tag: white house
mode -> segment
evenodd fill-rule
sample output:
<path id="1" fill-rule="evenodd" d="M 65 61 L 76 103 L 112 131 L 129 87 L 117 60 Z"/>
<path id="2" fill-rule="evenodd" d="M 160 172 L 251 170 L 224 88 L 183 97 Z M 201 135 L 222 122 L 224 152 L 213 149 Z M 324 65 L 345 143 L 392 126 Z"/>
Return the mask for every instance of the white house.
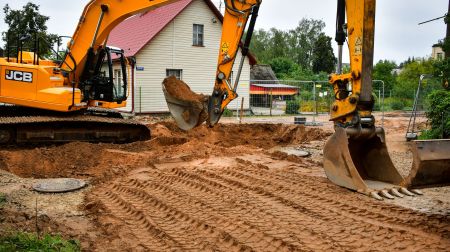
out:
<path id="1" fill-rule="evenodd" d="M 436 60 L 440 60 L 444 59 L 445 55 L 444 50 L 443 52 L 442 45 L 440 44 L 434 44 L 432 47 L 432 55 L 431 57 Z"/>
<path id="2" fill-rule="evenodd" d="M 194 92 L 211 95 L 214 84 L 221 34 L 223 16 L 221 14 L 210 0 L 181 0 L 169 5 L 141 14 L 132 17 L 119 24 L 111 33 L 107 44 L 124 49 L 126 57 L 134 61 L 130 74 L 132 78 L 127 104 L 126 111 L 138 113 L 164 113 L 168 111 L 161 85 L 163 79 L 170 75 L 175 75 L 188 84 Z M 234 109 L 240 106 L 241 97 L 244 97 L 244 108 L 249 110 L 249 90 L 250 70 L 251 64 L 257 63 L 251 55 L 246 58 L 241 77 L 241 82 L 237 91 L 240 97 L 231 103 L 227 108 Z M 232 73 L 236 73 L 242 55 L 238 51 L 238 56 Z M 120 71 L 114 72 L 120 75 Z"/>

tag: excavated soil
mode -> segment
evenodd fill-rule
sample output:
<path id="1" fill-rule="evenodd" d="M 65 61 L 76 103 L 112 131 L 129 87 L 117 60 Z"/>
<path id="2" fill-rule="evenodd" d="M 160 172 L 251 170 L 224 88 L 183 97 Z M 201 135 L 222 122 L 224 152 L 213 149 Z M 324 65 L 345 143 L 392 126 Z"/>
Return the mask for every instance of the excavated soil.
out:
<path id="1" fill-rule="evenodd" d="M 24 178 L 0 174 L 0 192 L 7 194 L 8 205 L 0 210 L 0 230 L 23 227 L 26 223 L 33 230 L 34 199 L 39 196 L 39 213 L 37 219 L 43 222 L 43 230 L 62 233 L 65 237 L 80 239 L 84 250 L 93 251 L 225 251 L 447 251 L 450 246 L 450 215 L 447 210 L 440 214 L 425 213 L 378 201 L 336 186 L 327 180 L 322 169 L 320 148 L 330 133 L 320 129 L 284 124 L 221 124 L 211 129 L 203 126 L 188 132 L 180 131 L 173 122 L 150 123 L 153 140 L 125 145 L 74 143 L 58 146 L 0 150 L 0 168 Z M 83 198 L 77 209 L 55 209 L 55 202 L 66 205 L 79 200 L 80 192 L 60 195 L 38 195 L 28 189 L 34 178 L 73 177 L 88 179 L 91 185 L 82 192 Z M 311 156 L 303 158 L 280 151 L 285 146 L 297 146 L 317 149 Z M 21 222 L 14 216 L 25 216 Z"/>
<path id="2" fill-rule="evenodd" d="M 186 161 L 213 156 L 223 156 L 250 153 L 255 152 L 254 147 L 266 150 L 278 145 L 300 144 L 312 140 L 326 138 L 329 134 L 317 129 L 308 129 L 293 125 L 271 124 L 246 124 L 239 126 L 231 124 L 217 126 L 211 129 L 204 125 L 187 132 L 180 130 L 173 122 L 161 122 L 150 126 L 152 131 L 153 139 L 149 141 L 122 145 L 106 144 L 95 144 L 75 142 L 59 146 L 44 147 L 27 149 L 0 149 L 0 168 L 22 177 L 39 178 L 70 177 L 97 179 L 103 179 L 110 174 L 144 165 L 150 162 L 169 159 L 173 160 L 180 159 Z"/>
<path id="3" fill-rule="evenodd" d="M 163 85 L 164 85 L 167 92 L 175 98 L 185 101 L 196 102 L 203 102 L 203 100 L 205 96 L 203 95 L 194 93 L 190 88 L 184 81 L 180 80 L 179 80 L 174 76 L 170 76 L 165 79 L 164 78 Z"/>

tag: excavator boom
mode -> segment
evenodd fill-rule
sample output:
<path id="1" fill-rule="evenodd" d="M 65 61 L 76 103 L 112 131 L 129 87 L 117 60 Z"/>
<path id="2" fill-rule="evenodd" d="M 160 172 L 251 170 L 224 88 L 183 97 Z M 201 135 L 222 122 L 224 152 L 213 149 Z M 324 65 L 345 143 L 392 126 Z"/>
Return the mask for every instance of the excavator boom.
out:
<path id="1" fill-rule="evenodd" d="M 218 122 L 224 110 L 228 104 L 238 96 L 236 92 L 237 89 L 244 60 L 248 53 L 249 47 L 260 5 L 262 0 L 247 0 L 243 1 L 233 0 L 225 0 L 225 13 L 223 21 L 222 36 L 220 44 L 215 83 L 213 91 L 211 96 L 205 96 L 196 94 L 183 82 L 172 78 L 166 79 L 163 83 L 163 90 L 170 112 L 181 129 L 188 130 L 201 124 L 206 121 L 208 125 L 212 126 Z M 231 72 L 241 46 L 242 56 L 238 71 L 234 78 L 234 83 L 231 83 Z M 250 19 L 244 42 L 241 42 L 248 20 Z"/>
<path id="2" fill-rule="evenodd" d="M 337 74 L 331 75 L 330 82 L 333 86 L 335 94 L 335 100 L 331 109 L 331 119 L 335 126 L 335 132 L 329 139 L 324 148 L 324 167 L 326 175 L 333 183 L 370 196 L 377 199 L 411 196 L 422 193 L 418 190 L 406 188 L 417 186 L 433 186 L 450 182 L 449 170 L 450 164 L 448 140 L 441 141 L 439 146 L 423 143 L 417 143 L 412 146 L 414 155 L 414 166 L 407 178 L 403 178 L 393 163 L 387 150 L 384 129 L 375 126 L 375 119 L 372 113 L 374 102 L 372 91 L 372 76 L 374 45 L 376 0 L 338 0 L 338 7 L 336 27 L 336 38 L 339 48 L 339 65 L 342 64 L 342 47 L 348 35 L 351 69 L 350 73 L 342 73 L 340 65 Z M 347 13 L 347 24 L 345 24 L 345 17 Z"/>

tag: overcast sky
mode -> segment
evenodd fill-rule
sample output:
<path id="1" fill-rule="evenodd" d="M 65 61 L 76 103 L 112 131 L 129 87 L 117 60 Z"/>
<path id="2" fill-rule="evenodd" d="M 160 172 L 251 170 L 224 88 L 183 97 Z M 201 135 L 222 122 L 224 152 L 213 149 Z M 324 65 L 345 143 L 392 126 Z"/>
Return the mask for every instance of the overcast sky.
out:
<path id="1" fill-rule="evenodd" d="M 447 12 L 449 0 L 377 0 L 377 7 L 375 45 L 375 61 L 382 59 L 394 60 L 399 63 L 411 56 L 422 57 L 431 55 L 431 46 L 441 39 L 445 37 L 445 25 L 442 19 L 437 21 L 419 26 L 419 22 L 442 16 Z M 301 18 L 307 18 L 322 19 L 326 24 L 325 33 L 334 38 L 334 32 L 336 9 L 336 0 L 263 0 L 257 23 L 257 28 L 269 29 L 273 27 L 280 29 L 287 30 L 295 28 Z M 89 2 L 88 0 L 31 0 L 39 5 L 41 14 L 49 16 L 48 27 L 49 32 L 61 35 L 72 35 L 85 4 Z M 7 3 L 14 9 L 20 8 L 30 0 L 0 0 L 1 8 Z M 0 14 L 0 31 L 5 31 L 7 27 L 4 23 L 3 10 Z M 218 6 L 219 0 L 213 0 Z M 348 57 L 344 57 L 344 61 L 348 61 Z"/>

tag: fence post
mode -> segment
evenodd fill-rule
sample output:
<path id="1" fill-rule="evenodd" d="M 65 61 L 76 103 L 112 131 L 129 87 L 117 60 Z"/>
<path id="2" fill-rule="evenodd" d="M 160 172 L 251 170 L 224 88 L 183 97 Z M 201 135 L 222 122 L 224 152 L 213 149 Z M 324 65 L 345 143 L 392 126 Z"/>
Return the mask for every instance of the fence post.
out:
<path id="1" fill-rule="evenodd" d="M 140 85 L 139 90 L 139 113 L 142 114 L 142 88 Z"/>
<path id="2" fill-rule="evenodd" d="M 313 81 L 313 88 L 314 104 L 314 109 L 313 122 L 315 122 L 315 119 L 318 114 L 317 98 L 316 83 L 317 82 Z"/>
<path id="3" fill-rule="evenodd" d="M 243 112 L 244 98 L 245 97 L 242 97 L 241 106 L 240 114 L 239 123 L 242 123 Z"/>
<path id="4" fill-rule="evenodd" d="M 270 107 L 270 116 L 272 116 L 272 105 L 273 107 L 272 102 L 273 102 L 272 99 L 273 97 L 272 96 L 273 92 L 272 94 L 273 90 L 273 88 L 270 88 L 270 95 L 269 99 Z"/>

